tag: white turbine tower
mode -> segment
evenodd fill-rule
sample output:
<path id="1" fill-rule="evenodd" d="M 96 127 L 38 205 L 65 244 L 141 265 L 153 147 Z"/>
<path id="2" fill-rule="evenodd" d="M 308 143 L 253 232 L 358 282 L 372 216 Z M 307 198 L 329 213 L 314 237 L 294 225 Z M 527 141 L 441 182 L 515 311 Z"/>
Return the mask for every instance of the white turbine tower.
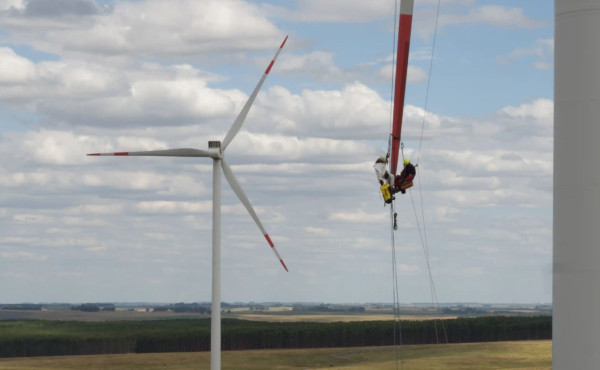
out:
<path id="1" fill-rule="evenodd" d="M 130 152 L 98 153 L 87 154 L 90 156 L 159 156 L 182 157 L 209 157 L 213 159 L 213 197 L 212 262 L 212 292 L 211 315 L 211 369 L 220 369 L 221 355 L 221 323 L 220 274 L 220 245 L 221 223 L 221 169 L 232 189 L 248 211 L 286 271 L 288 271 L 286 266 L 240 185 L 224 158 L 225 150 L 239 131 L 259 91 L 287 40 L 287 35 L 263 75 L 226 135 L 222 143 L 218 141 L 209 141 L 207 150 L 185 148 L 161 150 Z"/>
<path id="2" fill-rule="evenodd" d="M 554 135 L 553 252 L 553 320 L 552 327 L 553 369 L 600 369 L 600 149 L 600 0 L 555 0 L 554 99 Z"/>

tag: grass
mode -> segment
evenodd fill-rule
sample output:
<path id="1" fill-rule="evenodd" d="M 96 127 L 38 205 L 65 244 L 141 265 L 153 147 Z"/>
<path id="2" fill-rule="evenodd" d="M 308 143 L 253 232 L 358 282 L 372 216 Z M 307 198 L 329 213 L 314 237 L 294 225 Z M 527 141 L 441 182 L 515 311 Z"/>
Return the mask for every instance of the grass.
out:
<path id="1" fill-rule="evenodd" d="M 479 343 L 435 345 L 418 345 L 397 347 L 373 347 L 322 349 L 229 351 L 222 353 L 222 368 L 227 369 L 349 369 L 355 370 L 374 369 L 401 369 L 405 370 L 422 369 L 552 369 L 552 342 L 548 340 L 535 341 Z M 210 369 L 210 352 L 193 352 L 191 353 L 167 353 L 77 356 L 25 358 L 0 359 L 0 369 L 83 369 L 89 370 L 100 369 Z M 396 355 L 403 358 L 401 365 L 396 363 Z"/>

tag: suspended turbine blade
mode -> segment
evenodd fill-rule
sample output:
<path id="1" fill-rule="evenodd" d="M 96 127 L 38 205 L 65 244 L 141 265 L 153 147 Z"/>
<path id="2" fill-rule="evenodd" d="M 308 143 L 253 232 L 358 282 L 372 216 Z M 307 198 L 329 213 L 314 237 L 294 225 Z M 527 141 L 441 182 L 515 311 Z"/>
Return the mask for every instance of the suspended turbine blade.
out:
<path id="1" fill-rule="evenodd" d="M 181 148 L 179 149 L 156 150 L 150 151 L 126 152 L 100 153 L 94 153 L 86 154 L 89 156 L 160 156 L 183 157 L 208 157 L 209 155 L 208 151 L 196 149 L 186 148 Z"/>
<path id="2" fill-rule="evenodd" d="M 288 38 L 288 36 L 286 36 L 280 47 L 277 51 L 275 55 L 265 71 L 264 74 L 257 85 L 247 101 L 237 117 L 229 131 L 222 142 L 222 150 L 224 151 L 228 145 L 233 139 L 236 135 L 240 129 L 255 99 L 264 82 Z"/>
<path id="3" fill-rule="evenodd" d="M 221 161 L 223 172 L 226 178 L 232 189 L 248 211 L 263 234 L 282 265 L 286 271 L 288 271 L 287 267 L 278 252 L 273 243 L 254 210 L 252 206 L 228 164 L 223 157 Z"/>

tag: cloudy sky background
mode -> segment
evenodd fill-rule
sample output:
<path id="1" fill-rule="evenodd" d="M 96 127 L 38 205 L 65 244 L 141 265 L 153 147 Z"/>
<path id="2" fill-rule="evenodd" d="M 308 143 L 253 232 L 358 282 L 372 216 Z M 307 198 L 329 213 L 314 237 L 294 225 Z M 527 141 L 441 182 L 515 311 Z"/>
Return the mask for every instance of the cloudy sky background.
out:
<path id="1" fill-rule="evenodd" d="M 228 149 L 226 157 L 291 271 L 284 272 L 254 223 L 223 179 L 222 296 L 224 301 L 258 301 L 393 302 L 389 206 L 384 208 L 372 166 L 376 157 L 386 152 L 390 123 L 395 0 L 356 1 L 150 0 L 0 0 L 0 302 L 210 301 L 212 165 L 210 159 L 85 157 L 85 153 L 192 147 L 205 149 L 209 140 L 221 141 L 286 34 L 290 37 L 241 130 Z M 399 227 L 395 233 L 400 302 L 432 302 L 420 230 L 424 225 L 432 272 L 440 302 L 551 303 L 552 228 L 553 8 L 552 1 L 480 0 L 441 0 L 432 71 L 430 65 L 435 26 L 437 0 L 416 0 L 403 135 L 406 154 L 419 163 L 418 185 L 396 201 Z"/>

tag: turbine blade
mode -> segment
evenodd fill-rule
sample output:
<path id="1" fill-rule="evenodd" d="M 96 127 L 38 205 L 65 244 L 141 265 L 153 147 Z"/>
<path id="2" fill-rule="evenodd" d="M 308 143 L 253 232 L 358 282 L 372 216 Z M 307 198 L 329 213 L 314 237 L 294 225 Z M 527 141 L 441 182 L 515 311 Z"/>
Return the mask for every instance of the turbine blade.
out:
<path id="1" fill-rule="evenodd" d="M 149 151 L 127 152 L 99 153 L 94 153 L 86 154 L 89 156 L 161 156 L 184 157 L 208 157 L 209 155 L 208 151 L 196 149 L 186 148 L 180 148 L 178 149 L 157 150 Z"/>
<path id="2" fill-rule="evenodd" d="M 226 135 L 222 142 L 222 150 L 225 150 L 226 148 L 236 135 L 240 129 L 255 99 L 264 82 L 276 60 L 287 40 L 288 36 L 286 36 L 280 47 L 277 51 L 275 55 L 267 68 L 264 73 L 262 77 L 247 101 L 238 115 L 232 126 Z"/>
<path id="3" fill-rule="evenodd" d="M 286 271 L 288 271 L 287 267 L 282 259 L 265 229 L 244 192 L 229 166 L 226 161 L 222 157 L 221 161 L 223 172 L 226 178 L 232 189 L 237 196 L 246 208 L 265 237 L 271 248 L 275 254 Z"/>

